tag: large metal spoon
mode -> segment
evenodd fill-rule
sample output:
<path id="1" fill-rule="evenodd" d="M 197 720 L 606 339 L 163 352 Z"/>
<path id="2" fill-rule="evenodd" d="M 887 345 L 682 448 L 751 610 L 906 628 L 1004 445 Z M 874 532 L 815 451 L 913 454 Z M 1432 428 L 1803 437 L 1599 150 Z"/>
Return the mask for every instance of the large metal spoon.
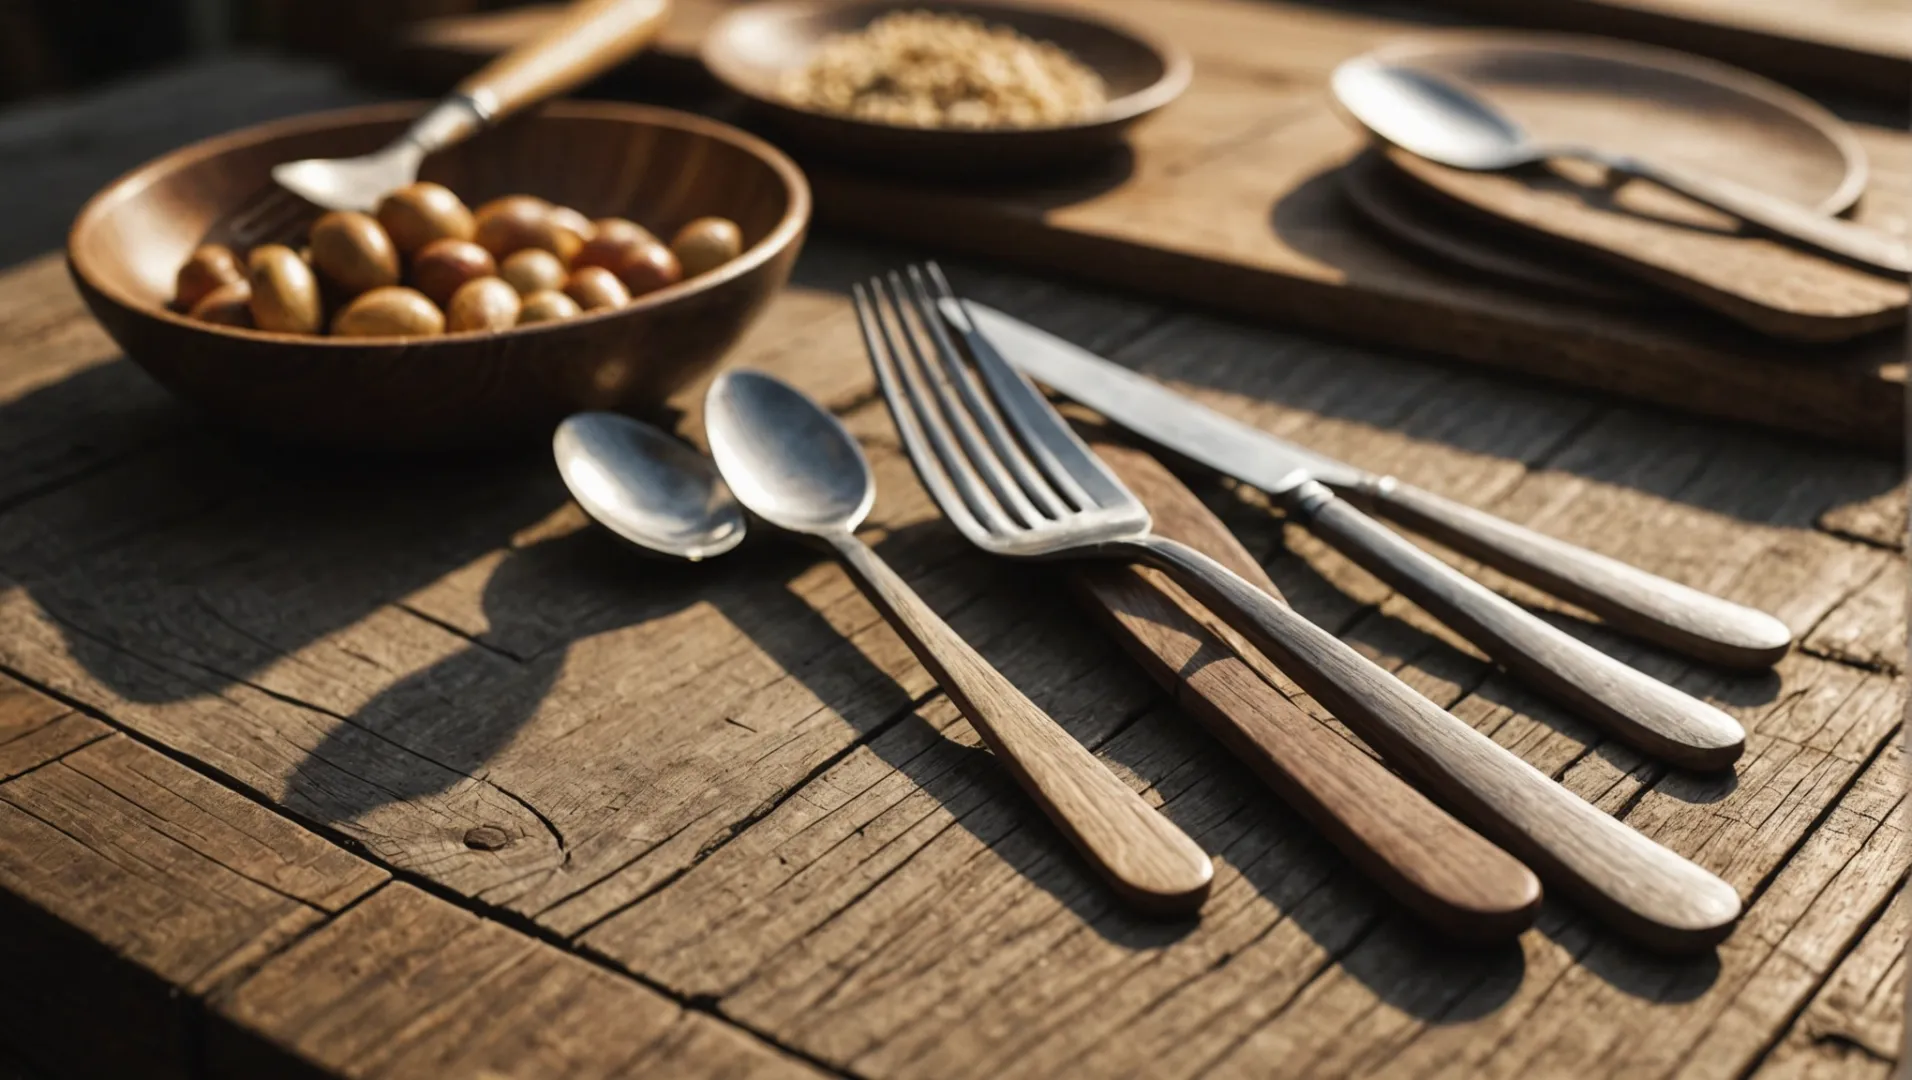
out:
<path id="1" fill-rule="evenodd" d="M 1468 171 L 1499 171 L 1555 158 L 1572 158 L 1596 162 L 1617 173 L 1645 179 L 1732 214 L 1749 223 L 1835 255 L 1888 272 L 1912 274 L 1912 245 L 1890 234 L 1835 217 L 1727 179 L 1579 145 L 1536 143 L 1510 118 L 1464 88 L 1430 73 L 1365 57 L 1343 63 L 1334 72 L 1331 85 L 1338 100 L 1361 124 L 1385 141 L 1434 162 Z"/>
<path id="2" fill-rule="evenodd" d="M 874 478 L 857 443 L 835 418 L 790 386 L 762 373 L 732 370 L 717 378 L 706 398 L 706 426 L 713 457 L 734 494 L 758 517 L 787 530 L 819 539 L 831 547 L 1008 770 L 1117 891 L 1138 907 L 1162 913 L 1185 913 L 1201 906 L 1214 873 L 1207 854 L 1054 722 L 956 634 L 853 532 L 874 503 Z"/>
<path id="3" fill-rule="evenodd" d="M 668 18 L 668 0 L 577 0 L 535 38 L 504 54 L 465 80 L 384 149 L 360 157 L 340 159 L 309 159 L 276 165 L 271 173 L 280 186 L 328 210 L 372 211 L 385 193 L 414 182 L 424 156 L 464 139 L 515 112 L 581 84 L 637 51 L 660 32 Z"/>
<path id="4" fill-rule="evenodd" d="M 589 412 L 572 415 L 560 424 L 553 437 L 553 453 L 564 483 L 588 515 L 624 539 L 649 550 L 694 561 L 721 554 L 734 548 L 746 535 L 744 512 L 708 459 L 657 428 L 615 413 Z"/>

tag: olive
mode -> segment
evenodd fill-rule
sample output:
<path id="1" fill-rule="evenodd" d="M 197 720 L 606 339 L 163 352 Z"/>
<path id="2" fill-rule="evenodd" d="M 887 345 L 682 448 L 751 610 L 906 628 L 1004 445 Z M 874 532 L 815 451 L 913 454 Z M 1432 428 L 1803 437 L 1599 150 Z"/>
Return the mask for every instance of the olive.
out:
<path id="1" fill-rule="evenodd" d="M 657 238 L 647 230 L 629 220 L 617 218 L 605 218 L 593 223 L 593 232 L 572 261 L 572 267 L 601 266 L 621 276 L 623 270 L 639 260 L 641 251 L 647 246 L 658 243 Z"/>
<path id="2" fill-rule="evenodd" d="M 545 290 L 525 296 L 519 316 L 519 326 L 570 318 L 581 314 L 581 309 L 575 301 L 563 293 L 555 290 Z"/>
<path id="3" fill-rule="evenodd" d="M 493 200 L 480 207 L 476 214 L 474 240 L 501 260 L 523 248 L 539 246 L 540 241 L 550 241 L 546 224 L 551 208 L 544 200 L 528 195 L 510 195 Z"/>
<path id="4" fill-rule="evenodd" d="M 338 313 L 331 324 L 334 335 L 358 337 L 408 336 L 428 336 L 442 333 L 445 327 L 444 315 L 428 298 L 416 290 L 400 286 L 386 286 L 371 290 L 359 296 Z"/>
<path id="5" fill-rule="evenodd" d="M 312 270 L 290 247 L 269 243 L 253 249 L 248 258 L 251 298 L 250 307 L 254 322 L 259 329 L 287 333 L 317 333 L 322 325 L 322 305 L 317 281 Z"/>
<path id="6" fill-rule="evenodd" d="M 678 231 L 670 246 L 680 263 L 684 277 L 695 277 L 718 267 L 737 257 L 742 252 L 742 237 L 738 226 L 732 221 L 719 217 L 705 217 L 691 221 Z"/>
<path id="7" fill-rule="evenodd" d="M 441 185 L 428 182 L 417 182 L 392 191 L 380 201 L 376 213 L 377 219 L 401 253 L 411 256 L 438 239 L 472 240 L 475 230 L 474 215 L 456 194 Z"/>
<path id="8" fill-rule="evenodd" d="M 203 298 L 222 287 L 245 278 L 245 271 L 231 249 L 223 245 L 209 244 L 198 247 L 181 267 L 176 278 L 176 306 L 183 311 L 191 311 Z"/>
<path id="9" fill-rule="evenodd" d="M 571 233 L 577 237 L 580 245 L 593 237 L 596 232 L 596 226 L 589 218 L 576 209 L 566 206 L 553 206 L 549 215 L 551 221 L 559 228 Z"/>
<path id="10" fill-rule="evenodd" d="M 617 272 L 618 276 L 634 298 L 676 283 L 683 279 L 683 272 L 678 260 L 671 250 L 660 243 L 654 242 L 638 248 L 636 259 Z"/>
<path id="11" fill-rule="evenodd" d="M 525 296 L 544 291 L 561 289 L 567 277 L 565 266 L 557 256 L 543 249 L 527 248 L 514 253 L 503 260 L 498 274 Z"/>
<path id="12" fill-rule="evenodd" d="M 497 277 L 482 277 L 464 283 L 451 297 L 447 311 L 447 329 L 452 332 L 508 329 L 517 325 L 522 304 L 519 294 L 510 284 Z"/>
<path id="13" fill-rule="evenodd" d="M 433 241 L 417 252 L 411 266 L 411 281 L 416 288 L 441 307 L 447 304 L 460 287 L 472 280 L 496 275 L 498 271 L 496 262 L 488 251 L 471 241 L 448 237 Z"/>
<path id="14" fill-rule="evenodd" d="M 251 288 L 246 278 L 239 278 L 223 285 L 204 295 L 190 310 L 190 317 L 205 322 L 251 329 L 254 323 L 250 308 Z"/>
<path id="15" fill-rule="evenodd" d="M 563 292 L 577 302 L 580 308 L 586 311 L 617 308 L 629 302 L 631 295 L 615 274 L 605 268 L 592 266 L 580 268 L 573 272 L 564 287 Z"/>
<path id="16" fill-rule="evenodd" d="M 310 236 L 313 266 L 323 278 L 348 296 L 354 296 L 372 289 L 396 285 L 400 276 L 399 256 L 392 240 L 373 217 L 354 211 L 334 211 L 321 216 L 312 226 Z"/>

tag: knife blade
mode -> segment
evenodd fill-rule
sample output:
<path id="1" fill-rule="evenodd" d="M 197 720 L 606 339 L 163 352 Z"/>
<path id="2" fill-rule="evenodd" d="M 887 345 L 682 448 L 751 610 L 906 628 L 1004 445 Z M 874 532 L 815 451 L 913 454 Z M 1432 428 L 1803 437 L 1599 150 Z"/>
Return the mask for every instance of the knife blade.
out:
<path id="1" fill-rule="evenodd" d="M 1140 374 L 987 306 L 966 300 L 959 305 L 944 301 L 943 315 L 959 328 L 973 321 L 974 331 L 1015 367 L 1131 431 L 1199 463 L 1280 497 L 1315 479 L 1385 517 L 1601 616 L 1610 626 L 1701 660 L 1732 667 L 1768 668 L 1791 648 L 1791 630 L 1768 614 L 1724 600 L 1422 490 L 1327 457 L 1209 409 Z"/>

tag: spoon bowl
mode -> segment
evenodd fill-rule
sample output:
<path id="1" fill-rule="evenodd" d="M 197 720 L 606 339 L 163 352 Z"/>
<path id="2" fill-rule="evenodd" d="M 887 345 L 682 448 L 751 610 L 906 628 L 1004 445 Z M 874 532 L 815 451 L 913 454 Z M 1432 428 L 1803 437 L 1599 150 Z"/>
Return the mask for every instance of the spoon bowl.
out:
<path id="1" fill-rule="evenodd" d="M 615 413 L 585 412 L 564 419 L 553 436 L 553 453 L 564 483 L 589 516 L 629 542 L 652 551 L 696 561 L 728 552 L 744 539 L 746 527 L 743 511 L 709 460 L 657 428 Z"/>
<path id="2" fill-rule="evenodd" d="M 873 474 L 857 442 L 837 420 L 804 395 L 771 376 L 743 369 L 724 373 L 713 384 L 706 398 L 706 428 L 714 459 L 739 500 L 755 514 L 786 530 L 813 535 L 851 532 L 869 512 L 876 494 Z"/>
<path id="3" fill-rule="evenodd" d="M 1385 141 L 1434 162 L 1471 171 L 1495 171 L 1534 161 L 1541 155 L 1518 124 L 1483 99 L 1442 78 L 1420 70 L 1387 64 L 1372 58 L 1363 58 L 1338 66 L 1331 79 L 1335 98 L 1363 125 Z"/>

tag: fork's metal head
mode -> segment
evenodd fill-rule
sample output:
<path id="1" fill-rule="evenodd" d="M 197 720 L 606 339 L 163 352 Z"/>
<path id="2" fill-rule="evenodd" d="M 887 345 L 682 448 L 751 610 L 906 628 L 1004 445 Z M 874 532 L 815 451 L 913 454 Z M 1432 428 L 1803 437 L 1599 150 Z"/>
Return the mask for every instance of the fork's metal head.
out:
<path id="1" fill-rule="evenodd" d="M 262 244 L 277 243 L 296 247 L 303 242 L 313 221 L 322 213 L 321 209 L 275 184 L 268 184 L 216 222 L 202 242 L 225 245 L 242 254 Z"/>
<path id="2" fill-rule="evenodd" d="M 308 159 L 280 164 L 272 168 L 273 179 L 285 189 L 325 209 L 372 212 L 385 194 L 414 182 L 424 155 L 423 149 L 415 143 L 401 140 L 371 154 L 353 158 L 335 159 Z"/>
<path id="3" fill-rule="evenodd" d="M 976 546 L 1005 556 L 1038 557 L 1077 553 L 1101 543 L 1145 536 L 1151 527 L 1147 510 L 1070 428 L 1040 393 L 1002 359 L 966 318 L 952 321 L 969 355 L 965 357 L 937 312 L 938 299 L 956 299 L 935 264 L 879 279 L 852 288 L 865 343 L 905 448 L 924 484 L 950 521 Z"/>

